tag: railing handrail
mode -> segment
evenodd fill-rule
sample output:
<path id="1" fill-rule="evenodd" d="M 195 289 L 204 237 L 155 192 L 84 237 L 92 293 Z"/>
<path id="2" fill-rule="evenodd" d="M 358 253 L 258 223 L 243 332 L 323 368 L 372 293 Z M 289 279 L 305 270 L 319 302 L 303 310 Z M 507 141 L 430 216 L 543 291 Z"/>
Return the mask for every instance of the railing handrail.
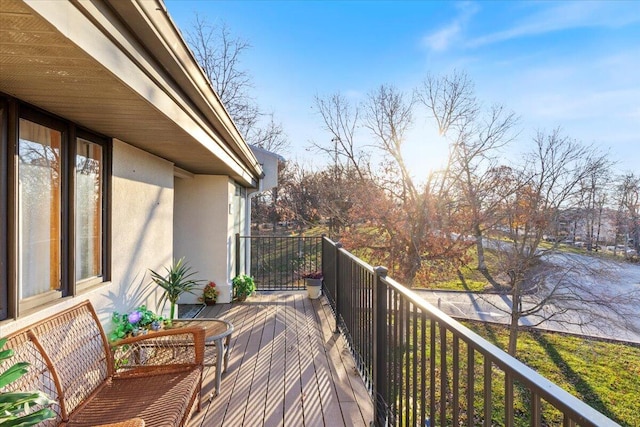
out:
<path id="1" fill-rule="evenodd" d="M 238 233 L 235 240 L 236 263 L 235 261 L 236 273 L 244 272 L 253 276 L 258 290 L 264 291 L 285 290 L 304 290 L 305 288 L 302 276 L 303 272 L 321 270 L 322 250 L 322 236 L 242 236 Z"/>
<path id="2" fill-rule="evenodd" d="M 386 308 L 387 312 L 382 314 L 385 318 L 396 310 L 405 312 L 399 316 L 402 324 L 402 318 L 409 319 L 419 311 L 421 316 L 429 319 L 443 331 L 447 331 L 456 339 L 462 341 L 472 353 L 481 356 L 484 361 L 502 371 L 509 380 L 512 388 L 515 380 L 530 391 L 532 399 L 544 400 L 564 414 L 566 423 L 567 419 L 585 426 L 620 426 L 618 424 L 557 385 L 540 374 L 424 300 L 420 295 L 391 278 L 386 276 L 386 270 L 370 265 L 338 245 L 325 236 L 324 240 L 335 249 L 335 268 L 341 272 L 332 276 L 336 283 L 325 283 L 328 291 L 333 292 L 336 318 L 347 337 L 359 368 L 366 381 L 372 381 L 371 375 L 382 379 L 382 384 L 371 383 L 372 393 L 379 393 L 382 386 L 382 396 L 387 395 L 389 379 L 378 370 L 378 353 L 387 351 L 387 349 L 378 347 L 377 341 L 384 341 L 383 347 L 389 344 L 384 337 L 377 336 L 368 337 L 374 344 L 370 348 L 366 342 L 368 334 L 385 333 L 380 319 L 375 313 Z M 356 319 L 353 332 L 344 321 L 343 316 L 348 320 L 354 320 L 352 311 L 360 313 L 366 317 Z M 388 291 L 397 300 L 403 301 L 405 309 L 400 310 L 385 296 Z M 366 306 L 350 306 L 350 304 L 371 304 L 373 317 L 369 317 L 360 309 Z M 379 396 L 372 395 L 377 408 L 381 405 L 393 411 L 389 406 L 392 402 L 381 402 Z M 390 422 L 380 418 L 376 415 L 376 425 Z M 375 276 L 373 284 L 364 277 Z M 340 307 L 346 303 L 345 312 L 340 312 Z M 362 329 L 363 325 L 370 325 L 371 330 Z M 354 287 L 350 281 L 359 282 L 357 288 Z M 374 295 L 384 289 L 378 298 Z M 426 349 L 426 342 L 422 342 L 422 347 Z M 430 357 L 442 357 L 431 353 Z M 531 407 L 533 420 L 535 410 Z M 540 415 L 537 407 L 536 418 Z M 337 301 L 346 298 L 345 302 Z M 539 420 L 533 424 L 539 425 Z"/>
<path id="3" fill-rule="evenodd" d="M 560 409 L 566 412 L 570 412 L 573 419 L 581 420 L 595 426 L 615 426 L 619 425 L 601 413 L 574 396 L 512 356 L 438 309 L 425 300 L 421 296 L 392 279 L 387 277 L 381 277 L 382 281 L 388 286 L 393 288 L 422 310 L 455 333 L 464 341 L 473 345 L 474 349 L 485 356 L 489 357 L 491 361 L 506 371 L 525 382 L 527 386 L 533 387 L 540 396 Z"/>

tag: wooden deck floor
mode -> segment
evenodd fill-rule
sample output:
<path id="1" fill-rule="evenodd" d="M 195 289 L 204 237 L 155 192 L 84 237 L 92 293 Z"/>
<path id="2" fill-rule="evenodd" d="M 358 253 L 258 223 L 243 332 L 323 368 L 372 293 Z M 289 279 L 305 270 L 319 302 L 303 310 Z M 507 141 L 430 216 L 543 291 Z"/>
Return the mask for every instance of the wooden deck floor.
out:
<path id="1" fill-rule="evenodd" d="M 341 336 L 332 332 L 334 323 L 331 311 L 325 299 L 309 300 L 304 292 L 261 293 L 241 304 L 218 304 L 207 308 L 197 317 L 216 317 L 232 321 L 235 330 L 231 340 L 231 353 L 228 371 L 223 375 L 220 395 L 208 401 L 203 399 L 202 412 L 193 414 L 188 426 L 331 426 L 368 426 L 373 417 L 372 403 Z M 214 384 L 214 368 L 206 368 L 203 397 L 212 392 Z"/>

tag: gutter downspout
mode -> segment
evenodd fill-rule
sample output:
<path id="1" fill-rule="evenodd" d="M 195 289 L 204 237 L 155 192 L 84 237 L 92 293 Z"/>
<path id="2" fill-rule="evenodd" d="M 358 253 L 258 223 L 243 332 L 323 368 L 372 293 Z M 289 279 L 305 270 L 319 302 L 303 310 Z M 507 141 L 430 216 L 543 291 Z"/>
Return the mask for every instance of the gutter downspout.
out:
<path id="1" fill-rule="evenodd" d="M 245 225 L 244 236 L 251 237 L 251 219 L 252 205 L 251 201 L 252 197 L 262 192 L 263 190 L 263 179 L 265 176 L 264 170 L 259 177 L 257 188 L 247 189 L 245 208 Z M 250 275 L 251 269 L 251 239 L 245 239 L 244 258 L 244 273 Z M 236 261 L 240 263 L 240 260 Z"/>

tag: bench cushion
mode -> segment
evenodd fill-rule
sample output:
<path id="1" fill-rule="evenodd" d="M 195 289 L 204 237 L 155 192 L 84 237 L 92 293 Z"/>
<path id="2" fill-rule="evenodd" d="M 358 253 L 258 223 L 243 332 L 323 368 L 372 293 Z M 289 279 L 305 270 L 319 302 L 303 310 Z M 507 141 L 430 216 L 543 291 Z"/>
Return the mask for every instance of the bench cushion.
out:
<path id="1" fill-rule="evenodd" d="M 87 404 L 71 415 L 67 425 L 77 427 L 95 426 L 102 423 L 107 419 L 111 422 L 117 422 L 136 417 L 143 419 L 146 426 L 169 426 L 184 425 L 198 388 L 201 370 L 197 368 L 186 371 L 159 375 L 116 378 L 110 379 Z"/>

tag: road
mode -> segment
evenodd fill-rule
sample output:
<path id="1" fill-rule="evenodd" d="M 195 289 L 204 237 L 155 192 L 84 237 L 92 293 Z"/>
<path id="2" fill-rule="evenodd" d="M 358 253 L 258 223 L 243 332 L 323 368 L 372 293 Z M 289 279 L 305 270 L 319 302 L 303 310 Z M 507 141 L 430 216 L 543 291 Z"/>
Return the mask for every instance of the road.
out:
<path id="1" fill-rule="evenodd" d="M 587 266 L 591 273 L 579 276 L 581 291 L 596 294 L 601 290 L 611 294 L 640 295 L 640 266 L 577 254 L 560 253 L 543 257 L 545 260 L 555 265 L 565 265 L 569 263 Z M 539 328 L 631 342 L 640 343 L 640 305 L 632 306 L 636 316 L 624 316 L 630 324 L 629 328 L 621 326 L 618 313 L 610 313 L 604 307 L 593 306 L 590 311 L 599 311 L 599 316 L 585 325 L 574 311 L 556 315 L 552 320 L 545 320 L 540 316 L 531 316 L 520 319 L 520 324 L 524 326 L 535 326 Z M 509 314 L 512 300 L 509 295 L 464 292 L 420 290 L 413 288 L 423 298 L 452 317 L 508 324 L 510 320 Z M 561 311 L 556 306 L 550 305 L 545 307 L 544 318 L 550 313 Z M 527 304 L 527 297 L 525 297 L 525 308 Z M 629 302 L 627 297 L 624 302 Z"/>

